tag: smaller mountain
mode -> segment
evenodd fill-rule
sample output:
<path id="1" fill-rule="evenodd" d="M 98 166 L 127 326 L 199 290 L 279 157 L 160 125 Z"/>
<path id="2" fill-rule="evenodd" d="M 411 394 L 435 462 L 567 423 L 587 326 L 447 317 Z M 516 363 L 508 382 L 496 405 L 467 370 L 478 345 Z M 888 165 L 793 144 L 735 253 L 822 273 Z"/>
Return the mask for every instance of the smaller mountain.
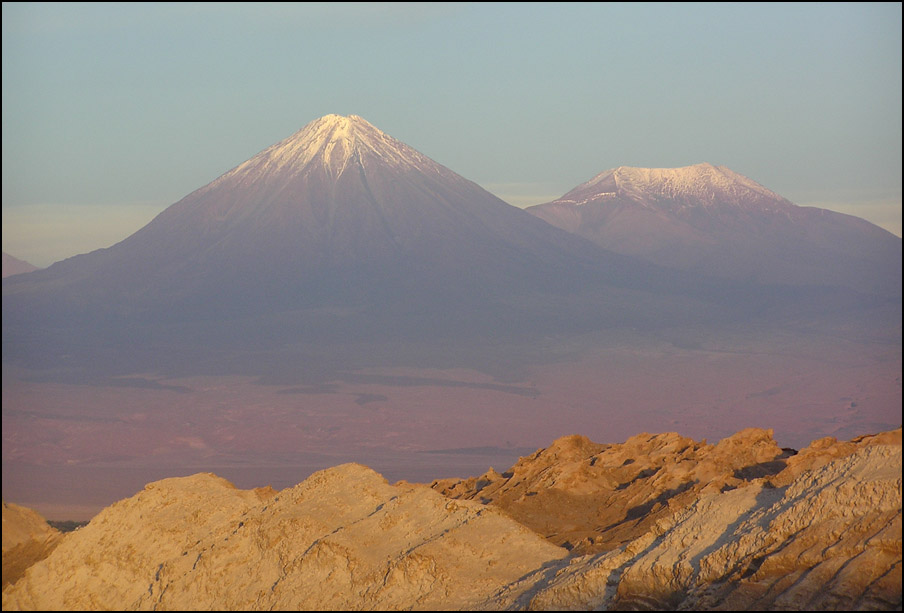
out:
<path id="1" fill-rule="evenodd" d="M 39 267 L 33 265 L 26 261 L 14 257 L 6 252 L 2 252 L 2 278 L 6 278 L 10 276 L 31 272 L 39 269 Z"/>
<path id="2" fill-rule="evenodd" d="M 798 206 L 752 180 L 725 167 L 704 163 L 681 168 L 649 168 L 619 167 L 601 173 L 552 202 L 529 207 L 527 211 L 556 226 L 586 238 L 611 251 L 639 257 L 661 266 L 737 280 L 779 284 L 840 287 L 868 293 L 901 296 L 902 239 L 862 219 L 819 208 Z"/>

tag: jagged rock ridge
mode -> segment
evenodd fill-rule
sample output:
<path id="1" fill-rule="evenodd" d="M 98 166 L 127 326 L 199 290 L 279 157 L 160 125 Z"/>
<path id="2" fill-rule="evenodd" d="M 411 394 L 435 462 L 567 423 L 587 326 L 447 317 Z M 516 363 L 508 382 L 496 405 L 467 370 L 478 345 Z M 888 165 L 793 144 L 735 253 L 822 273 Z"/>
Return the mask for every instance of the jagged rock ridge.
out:
<path id="1" fill-rule="evenodd" d="M 757 480 L 748 487 L 704 494 L 689 507 L 658 524 L 638 539 L 609 553 L 575 559 L 529 599 L 529 609 L 538 610 L 603 608 L 607 609 L 758 610 L 900 610 L 902 603 L 901 445 L 899 429 L 896 444 L 877 444 L 873 441 L 857 446 L 853 453 L 804 472 L 783 487 L 766 480 Z"/>
<path id="2" fill-rule="evenodd" d="M 664 487 L 667 473 L 677 479 L 708 480 L 692 499 L 657 517 L 628 541 L 600 554 L 570 555 L 509 517 L 505 504 L 449 499 L 423 485 L 389 484 L 365 466 L 345 465 L 317 473 L 297 486 L 278 492 L 268 489 L 241 491 L 209 473 L 153 483 L 135 496 L 109 507 L 3 592 L 3 610 L 57 608 L 168 609 L 191 608 L 244 609 L 376 609 L 573 610 L 625 608 L 727 610 L 766 609 L 901 609 L 901 430 L 840 442 L 824 438 L 798 453 L 777 449 L 766 431 L 745 431 L 712 446 L 671 435 L 642 435 L 622 445 L 599 445 L 580 437 L 568 437 L 522 460 L 505 480 L 530 480 L 532 490 L 559 489 L 582 495 L 607 489 L 624 477 L 613 465 L 620 456 L 626 469 L 644 458 L 626 454 L 651 449 Z M 551 523 L 563 509 L 547 505 Z M 608 470 L 590 470 L 608 461 Z M 645 495 L 659 497 L 653 487 Z"/>
<path id="3" fill-rule="evenodd" d="M 747 429 L 715 444 L 701 443 L 674 433 L 638 435 L 619 445 L 599 445 L 577 435 L 560 439 L 550 446 L 524 458 L 503 474 L 492 470 L 476 479 L 435 481 L 431 486 L 452 498 L 478 500 L 504 509 L 513 517 L 557 544 L 565 546 L 577 553 L 608 551 L 633 540 L 645 533 L 658 521 L 693 503 L 703 493 L 724 491 L 747 485 L 751 480 L 775 475 L 787 467 L 794 450 L 780 448 L 767 430 Z"/>

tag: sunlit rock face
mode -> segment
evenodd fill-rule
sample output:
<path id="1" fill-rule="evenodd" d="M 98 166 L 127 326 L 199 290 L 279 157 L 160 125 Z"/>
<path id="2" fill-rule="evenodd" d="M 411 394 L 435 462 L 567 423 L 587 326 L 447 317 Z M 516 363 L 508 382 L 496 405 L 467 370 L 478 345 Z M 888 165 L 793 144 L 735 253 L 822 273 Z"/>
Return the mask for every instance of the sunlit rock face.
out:
<path id="1" fill-rule="evenodd" d="M 47 523 L 43 517 L 33 510 L 3 501 L 2 506 L 2 587 L 15 582 L 22 576 L 27 568 L 46 557 L 59 544 L 62 534 Z"/>
<path id="2" fill-rule="evenodd" d="M 721 492 L 704 493 L 688 507 L 657 523 L 650 531 L 610 553 L 579 557 L 532 597 L 529 607 L 538 610 L 603 608 L 610 609 L 765 610 L 900 610 L 902 603 L 901 570 L 901 430 L 874 437 L 865 437 L 852 444 L 819 441 L 773 478 L 754 479 L 748 486 Z"/>
<path id="3" fill-rule="evenodd" d="M 474 483 L 494 488 L 498 499 L 487 503 L 449 498 L 426 486 L 401 482 L 392 486 L 367 466 L 348 464 L 318 472 L 296 486 L 277 492 L 270 488 L 239 490 L 212 473 L 152 482 L 143 491 L 104 510 L 85 527 L 73 533 L 3 593 L 3 610 L 118 609 L 511 610 L 661 609 L 724 610 L 893 610 L 901 608 L 901 429 L 842 442 L 824 438 L 798 453 L 776 448 L 768 431 L 746 430 L 711 446 L 675 435 L 640 435 L 620 445 L 600 445 L 578 436 L 565 437 L 500 474 L 491 471 Z M 659 501 L 668 513 L 644 506 L 652 519 L 633 517 L 634 534 L 621 533 L 624 542 L 596 554 L 555 546 L 559 534 L 540 534 L 512 518 L 519 514 L 529 521 L 566 530 L 576 521 L 590 522 L 586 508 L 569 509 L 595 492 L 600 496 L 598 529 L 605 535 L 605 506 L 616 506 L 612 490 L 620 491 L 637 506 L 645 499 Z M 529 483 L 525 498 L 547 499 L 527 513 L 506 497 L 499 480 L 512 481 L 512 492 Z M 658 469 L 629 479 L 630 467 L 643 461 Z M 705 485 L 664 490 L 669 476 L 679 482 Z M 659 485 L 641 487 L 638 482 L 649 479 Z"/>
<path id="4" fill-rule="evenodd" d="M 313 609 L 448 609 L 477 608 L 502 585 L 508 585 L 530 571 L 568 554 L 496 510 L 471 502 L 451 501 L 422 485 L 391 485 L 365 466 L 350 464 L 316 473 L 297 486 L 286 490 L 238 490 L 214 475 L 204 474 L 152 483 L 136 496 L 111 506 L 63 543 L 56 555 L 31 569 L 26 579 L 4 594 L 3 609 Z"/>
<path id="5" fill-rule="evenodd" d="M 434 482 L 432 487 L 453 498 L 474 499 L 505 509 L 511 516 L 576 554 L 607 551 L 630 542 L 648 531 L 659 521 L 690 505 L 705 492 L 720 492 L 748 485 L 752 480 L 775 475 L 785 469 L 793 450 L 780 448 L 767 430 L 747 429 L 715 444 L 700 442 L 672 433 L 636 435 L 622 444 L 606 445 L 596 444 L 581 436 L 563 437 L 549 447 L 521 459 L 505 473 L 489 472 L 479 477 L 465 480 L 446 479 Z"/>
<path id="6" fill-rule="evenodd" d="M 900 297 L 902 239 L 860 218 L 819 208 L 799 206 L 726 167 L 705 163 L 681 168 L 645 168 L 621 167 L 605 171 L 554 201 L 527 208 L 529 212 L 550 223 L 584 237 L 611 251 L 637 256 L 662 266 L 742 280 L 799 285 L 841 287 L 863 292 Z"/>

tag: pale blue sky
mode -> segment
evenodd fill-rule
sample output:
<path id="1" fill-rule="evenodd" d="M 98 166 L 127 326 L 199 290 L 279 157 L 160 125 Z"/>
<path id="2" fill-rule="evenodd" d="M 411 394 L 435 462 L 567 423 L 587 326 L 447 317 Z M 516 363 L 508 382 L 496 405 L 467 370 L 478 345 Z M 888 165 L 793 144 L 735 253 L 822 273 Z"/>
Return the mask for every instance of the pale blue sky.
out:
<path id="1" fill-rule="evenodd" d="M 799 204 L 823 206 L 861 216 L 901 235 L 902 99 L 902 4 L 316 4 L 54 4 L 2 3 L 2 190 L 4 250 L 38 265 L 117 242 L 148 221 L 157 212 L 314 119 L 328 113 L 356 114 L 517 206 L 551 200 L 602 171 L 616 166 L 679 167 L 706 161 L 730 167 Z"/>

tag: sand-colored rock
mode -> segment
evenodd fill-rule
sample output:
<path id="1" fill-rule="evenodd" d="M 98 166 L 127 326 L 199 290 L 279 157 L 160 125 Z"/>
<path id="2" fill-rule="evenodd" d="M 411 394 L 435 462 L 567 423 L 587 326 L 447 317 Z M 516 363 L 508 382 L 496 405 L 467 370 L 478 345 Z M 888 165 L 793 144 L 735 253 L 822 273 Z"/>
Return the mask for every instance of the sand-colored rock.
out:
<path id="1" fill-rule="evenodd" d="M 107 508 L 83 529 L 70 536 L 49 558 L 29 569 L 22 580 L 3 594 L 3 609 L 423 609 L 459 609 L 476 607 L 504 585 L 567 554 L 495 509 L 472 502 L 448 500 L 424 485 L 391 485 L 365 466 L 350 464 L 316 473 L 299 485 L 276 493 L 239 490 L 210 473 L 152 483 L 137 495 Z"/>
<path id="2" fill-rule="evenodd" d="M 503 474 L 492 471 L 468 481 L 391 485 L 365 466 L 349 464 L 322 471 L 288 490 L 239 490 L 211 473 L 160 481 L 103 511 L 3 591 L 3 609 L 104 609 L 529 610 L 646 609 L 735 610 L 900 610 L 902 605 L 901 429 L 845 442 L 822 438 L 798 453 L 778 448 L 767 430 L 746 430 L 711 446 L 672 434 L 640 435 L 620 445 L 599 445 L 579 436 L 565 437 L 524 459 Z M 584 531 L 609 540 L 605 551 L 578 554 L 549 542 Z M 447 498 L 435 490 L 447 488 L 453 495 L 474 490 L 493 502 Z M 518 514 L 544 529 L 543 537 L 510 517 Z M 608 523 L 593 525 L 594 516 Z"/>
<path id="3" fill-rule="evenodd" d="M 902 428 L 894 430 L 875 434 L 859 436 L 849 441 L 839 441 L 833 437 L 818 439 L 787 460 L 785 469 L 769 481 L 776 485 L 786 485 L 805 471 L 815 469 L 826 464 L 835 459 L 850 455 L 861 448 L 874 445 L 883 445 L 902 446 Z"/>
<path id="4" fill-rule="evenodd" d="M 575 558 L 557 570 L 554 577 L 524 604 L 525 594 L 521 592 L 522 603 L 534 610 L 583 609 L 794 610 L 900 610 L 902 605 L 901 570 L 901 443 L 856 445 L 852 453 L 800 474 L 785 487 L 773 487 L 765 479 L 731 491 L 703 493 L 698 500 L 631 543 L 607 553 Z"/>
<path id="5" fill-rule="evenodd" d="M 478 478 L 434 481 L 430 486 L 453 499 L 474 499 L 503 509 L 513 517 L 559 545 L 567 546 L 575 554 L 609 551 L 642 535 L 658 521 L 667 518 L 695 501 L 701 492 L 729 490 L 743 485 L 753 479 L 776 474 L 784 469 L 793 451 L 781 448 L 775 443 L 770 430 L 746 429 L 713 445 L 686 438 L 674 433 L 636 435 L 622 444 L 608 445 L 596 444 L 581 436 L 565 437 L 519 461 L 508 471 L 501 474 L 491 471 Z"/>
<path id="6" fill-rule="evenodd" d="M 50 526 L 42 516 L 33 510 L 3 501 L 2 506 L 2 588 L 18 580 L 31 565 L 47 557 L 59 543 L 62 536 L 60 532 Z"/>

